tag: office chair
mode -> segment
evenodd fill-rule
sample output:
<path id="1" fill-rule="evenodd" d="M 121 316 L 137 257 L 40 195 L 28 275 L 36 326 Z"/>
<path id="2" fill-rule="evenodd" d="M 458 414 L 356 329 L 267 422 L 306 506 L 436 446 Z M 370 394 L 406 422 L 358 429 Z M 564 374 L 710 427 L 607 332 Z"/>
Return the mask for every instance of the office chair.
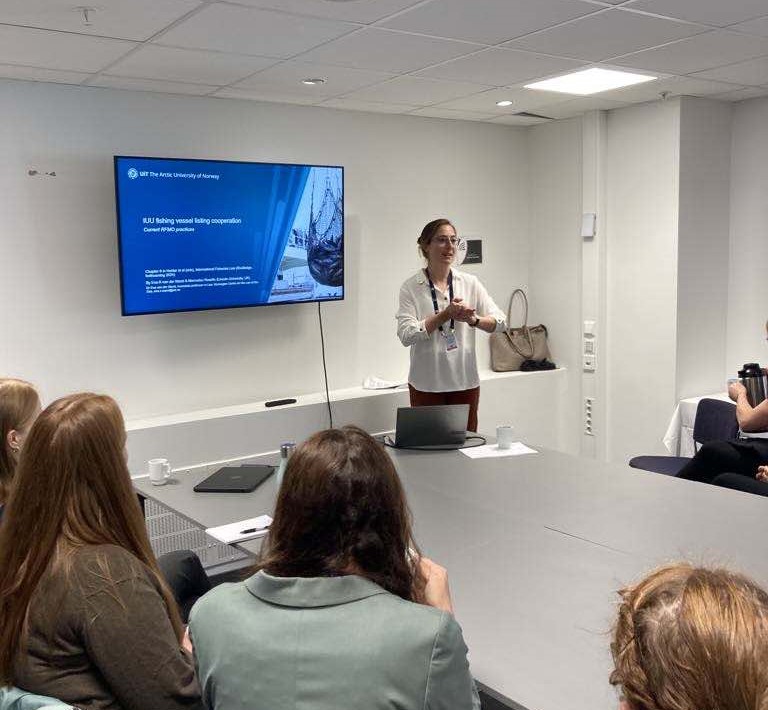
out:
<path id="1" fill-rule="evenodd" d="M 736 417 L 736 409 L 734 403 L 708 398 L 700 400 L 697 408 L 693 431 L 694 445 L 697 451 L 699 445 L 713 441 L 724 441 L 736 439 L 739 429 Z M 635 468 L 672 476 L 676 476 L 691 459 L 691 457 L 673 456 L 638 456 L 630 459 L 629 466 Z"/>
<path id="2" fill-rule="evenodd" d="M 190 611 L 195 602 L 212 588 L 211 583 L 206 574 L 198 556 L 191 550 L 180 550 L 164 554 L 157 557 L 158 566 L 177 602 L 183 623 L 187 624 Z"/>

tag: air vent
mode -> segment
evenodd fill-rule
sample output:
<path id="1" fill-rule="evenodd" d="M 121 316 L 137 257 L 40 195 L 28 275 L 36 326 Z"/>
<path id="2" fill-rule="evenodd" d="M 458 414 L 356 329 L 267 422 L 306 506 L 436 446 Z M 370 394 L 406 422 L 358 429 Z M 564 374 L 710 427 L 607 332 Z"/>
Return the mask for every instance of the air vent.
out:
<path id="1" fill-rule="evenodd" d="M 512 115 L 528 118 L 533 118 L 549 120 L 555 120 L 551 117 L 546 116 L 525 111 L 521 111 L 523 112 L 518 112 Z"/>

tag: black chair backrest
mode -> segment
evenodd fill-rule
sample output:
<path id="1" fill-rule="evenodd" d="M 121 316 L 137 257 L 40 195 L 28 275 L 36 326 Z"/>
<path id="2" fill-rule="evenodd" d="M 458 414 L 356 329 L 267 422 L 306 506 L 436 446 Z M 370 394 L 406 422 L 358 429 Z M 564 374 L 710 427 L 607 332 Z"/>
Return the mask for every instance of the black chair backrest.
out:
<path id="1" fill-rule="evenodd" d="M 736 408 L 733 403 L 721 400 L 706 398 L 699 402 L 694 423 L 693 439 L 698 444 L 703 444 L 712 441 L 724 441 L 736 439 L 739 429 L 736 417 Z"/>

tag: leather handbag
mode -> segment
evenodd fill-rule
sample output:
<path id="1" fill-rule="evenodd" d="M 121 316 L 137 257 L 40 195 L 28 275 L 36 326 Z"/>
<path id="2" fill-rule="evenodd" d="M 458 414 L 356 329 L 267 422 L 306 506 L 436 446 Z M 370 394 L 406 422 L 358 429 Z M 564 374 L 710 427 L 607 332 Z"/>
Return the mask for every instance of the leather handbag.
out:
<path id="1" fill-rule="evenodd" d="M 491 334 L 490 339 L 491 363 L 493 371 L 500 372 L 520 370 L 522 363 L 527 360 L 537 360 L 550 359 L 550 354 L 548 346 L 548 332 L 545 325 L 528 326 L 528 301 L 525 293 L 520 289 L 515 289 L 510 298 L 507 316 L 507 328 L 503 331 Z M 522 299 L 524 308 L 523 324 L 519 327 L 511 327 L 510 323 L 513 304 L 518 295 Z"/>

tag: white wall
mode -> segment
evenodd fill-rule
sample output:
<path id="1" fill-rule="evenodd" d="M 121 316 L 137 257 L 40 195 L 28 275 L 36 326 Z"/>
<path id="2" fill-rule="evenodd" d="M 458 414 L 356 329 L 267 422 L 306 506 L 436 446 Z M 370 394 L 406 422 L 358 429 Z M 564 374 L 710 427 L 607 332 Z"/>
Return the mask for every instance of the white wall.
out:
<path id="1" fill-rule="evenodd" d="M 731 103 L 686 97 L 681 100 L 678 247 L 676 399 L 723 391 L 725 382 L 723 366 L 726 358 L 726 334 L 728 283 L 730 199 Z"/>
<path id="2" fill-rule="evenodd" d="M 678 192 L 679 101 L 668 101 L 609 111 L 606 128 L 607 290 L 606 296 L 607 318 L 600 355 L 607 390 L 607 454 L 610 461 L 625 461 L 637 454 L 665 453 L 660 440 L 675 404 Z"/>
<path id="3" fill-rule="evenodd" d="M 471 268 L 502 303 L 512 284 L 527 283 L 528 172 L 525 129 L 476 123 L 346 112 L 315 108 L 5 81 L 0 82 L 0 191 L 3 203 L 0 220 L 3 255 L 0 265 L 0 296 L 5 312 L 0 358 L 1 373 L 24 377 L 40 385 L 46 400 L 81 388 L 109 392 L 119 400 L 128 418 L 165 414 L 319 391 L 323 385 L 315 304 L 121 318 L 119 302 L 112 166 L 113 154 L 341 164 L 346 167 L 347 301 L 323 305 L 331 389 L 358 385 L 365 373 L 405 380 L 408 353 L 394 337 L 394 315 L 399 284 L 420 266 L 414 243 L 424 222 L 444 214 L 455 220 L 460 232 L 484 237 L 484 264 Z M 27 170 L 56 171 L 57 177 L 27 177 Z"/>
<path id="4" fill-rule="evenodd" d="M 765 273 L 768 263 L 768 98 L 760 98 L 736 104 L 733 110 L 733 129 L 731 181 L 730 279 L 729 283 L 727 345 L 725 367 L 726 373 L 731 377 L 744 363 L 757 361 L 764 365 L 768 362 L 768 351 L 765 340 L 764 324 L 768 317 L 768 278 Z"/>
<path id="5" fill-rule="evenodd" d="M 562 450 L 575 454 L 579 452 L 581 415 L 580 376 L 581 364 L 579 352 L 581 300 L 581 240 L 579 236 L 582 174 L 582 126 L 579 118 L 538 125 L 530 129 L 530 271 L 529 294 L 530 305 L 529 322 L 533 324 L 543 323 L 548 327 L 551 353 L 554 361 L 568 370 L 567 389 L 560 405 L 563 431 Z"/>

